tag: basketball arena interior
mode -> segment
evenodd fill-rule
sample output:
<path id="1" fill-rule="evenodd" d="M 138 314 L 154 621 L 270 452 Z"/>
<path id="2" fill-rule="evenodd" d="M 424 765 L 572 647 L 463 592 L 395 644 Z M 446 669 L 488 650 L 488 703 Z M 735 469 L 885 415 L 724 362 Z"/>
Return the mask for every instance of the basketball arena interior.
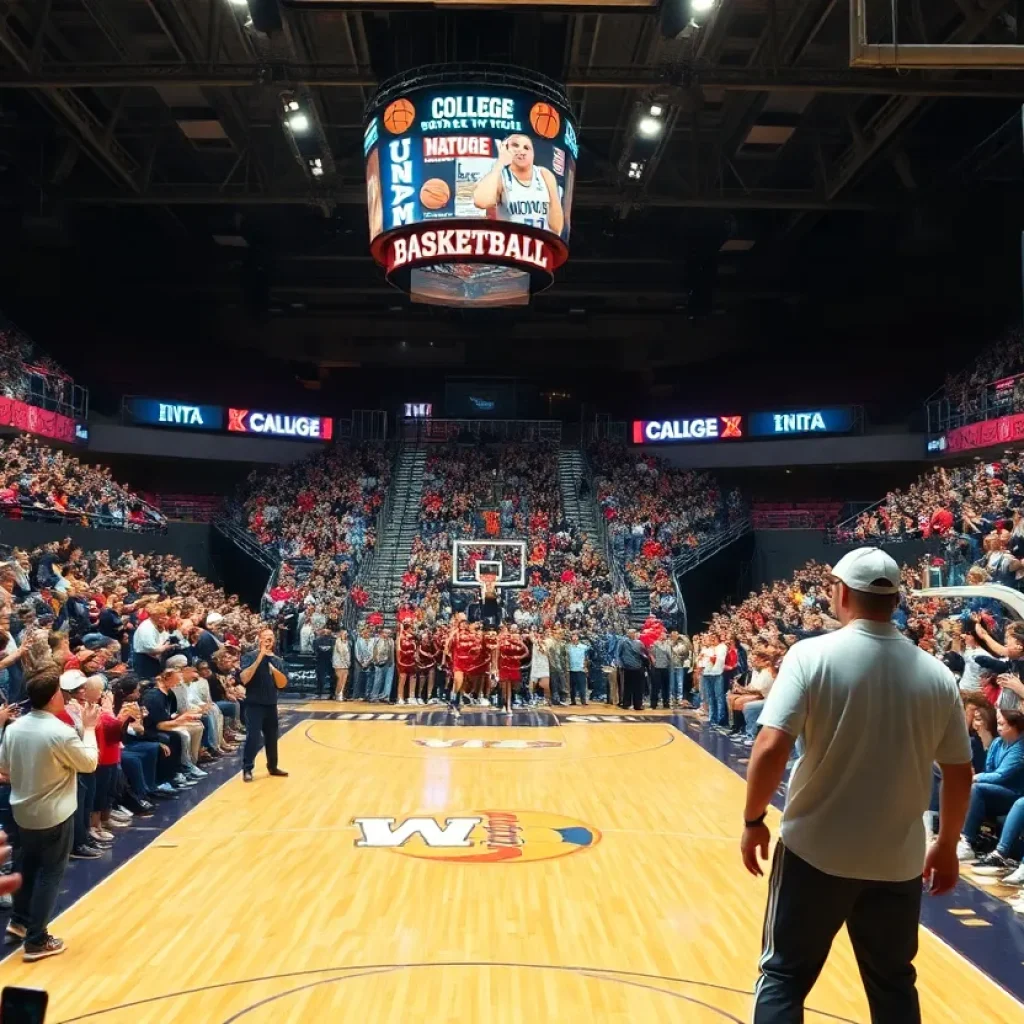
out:
<path id="1" fill-rule="evenodd" d="M 386 0 L 0 0 L 0 828 L 1 1024 L 495 1021 L 1018 1024 L 1024 1020 L 1024 534 L 1024 5 L 1018 0 Z M 910 843 L 955 865 L 947 887 L 928 866 L 899 983 L 920 1005 L 900 1011 L 858 917 L 838 917 L 790 1010 L 780 1009 L 781 943 L 782 867 L 798 836 L 789 784 L 823 741 L 813 697 L 766 790 L 764 770 L 801 655 L 845 636 L 855 595 L 893 600 L 873 627 L 953 693 L 951 721 L 972 757 L 958 812 L 952 779 L 966 758 L 924 753 L 921 795 L 902 802 L 900 777 L 861 790 L 859 845 L 883 844 L 886 814 L 907 803 Z M 864 733 L 915 750 L 918 730 L 891 696 Z M 851 784 L 847 762 L 814 778 L 822 804 Z M 751 836 L 769 835 L 777 867 L 751 870 Z M 874 558 L 864 587 L 846 565 Z M 803 825 L 801 850 L 831 841 Z"/>

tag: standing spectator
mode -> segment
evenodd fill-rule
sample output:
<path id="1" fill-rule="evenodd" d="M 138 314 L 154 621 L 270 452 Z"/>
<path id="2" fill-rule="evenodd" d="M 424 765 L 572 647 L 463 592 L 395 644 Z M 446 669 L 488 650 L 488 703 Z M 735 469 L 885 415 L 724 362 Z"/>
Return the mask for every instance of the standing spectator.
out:
<path id="1" fill-rule="evenodd" d="M 890 620 L 899 600 L 900 569 L 892 558 L 877 548 L 860 548 L 846 554 L 833 568 L 832 607 L 843 628 L 797 644 L 789 651 L 759 719 L 762 727 L 749 762 L 741 853 L 746 870 L 760 876 L 759 854 L 766 859 L 771 835 L 764 822 L 769 802 L 781 782 L 797 736 L 806 746 L 789 783 L 780 842 L 776 845 L 753 1016 L 754 1024 L 801 1021 L 804 1002 L 824 965 L 835 936 L 846 922 L 874 1021 L 913 1024 L 921 1021 L 913 964 L 918 944 L 922 878 L 933 895 L 951 891 L 958 878 L 957 841 L 967 808 L 971 774 L 971 752 L 959 690 L 948 668 L 904 639 Z M 928 849 L 922 817 L 930 798 L 933 761 L 942 771 L 939 838 Z"/>
<path id="2" fill-rule="evenodd" d="M 631 706 L 636 711 L 643 711 L 644 678 L 646 669 L 649 663 L 649 656 L 646 648 L 638 638 L 636 629 L 630 628 L 619 644 L 618 655 L 624 677 L 623 690 L 623 707 L 627 708 Z"/>
<path id="3" fill-rule="evenodd" d="M 278 690 L 288 683 L 283 662 L 273 653 L 274 631 L 268 627 L 260 631 L 257 652 L 243 656 L 239 672 L 239 680 L 246 689 L 245 711 L 246 715 L 246 737 L 243 750 L 243 781 L 252 783 L 255 760 L 262 743 L 265 747 L 269 776 L 287 777 L 288 773 L 278 767 Z"/>
<path id="4" fill-rule="evenodd" d="M 316 699 L 331 698 L 333 694 L 335 683 L 334 669 L 332 663 L 335 647 L 335 638 L 326 627 L 319 630 L 313 642 L 313 651 L 315 659 L 316 687 Z"/>
<path id="5" fill-rule="evenodd" d="M 352 652 L 347 629 L 341 629 L 334 641 L 331 656 L 331 666 L 335 674 L 334 697 L 339 701 L 344 701 L 345 695 L 352 659 Z"/>
<path id="6" fill-rule="evenodd" d="M 671 641 L 668 636 L 663 634 L 650 646 L 650 653 L 652 661 L 650 706 L 652 711 L 657 709 L 659 694 L 664 708 L 669 708 L 671 672 L 672 646 Z"/>
<path id="7" fill-rule="evenodd" d="M 691 666 L 692 650 L 691 644 L 688 638 L 674 629 L 669 635 L 670 649 L 670 705 L 677 708 L 683 706 L 687 673 Z"/>
<path id="8" fill-rule="evenodd" d="M 85 706 L 81 711 L 82 737 L 56 717 L 65 709 L 57 666 L 49 666 L 32 675 L 26 683 L 31 712 L 6 728 L 0 748 L 0 772 L 10 778 L 12 813 L 20 831 L 15 867 L 22 877 L 22 886 L 14 896 L 14 909 L 6 935 L 24 942 L 24 960 L 29 963 L 65 952 L 64 941 L 49 934 L 48 927 L 74 839 L 74 820 L 78 803 L 77 772 L 94 772 L 99 761 L 95 729 L 99 716 L 98 705 Z"/>
<path id="9" fill-rule="evenodd" d="M 373 689 L 373 678 L 374 674 L 373 651 L 374 640 L 368 625 L 360 626 L 359 635 L 354 646 L 354 654 L 356 665 L 352 696 L 354 700 L 368 699 Z"/>
<path id="10" fill-rule="evenodd" d="M 588 705 L 587 680 L 587 659 L 589 646 L 581 640 L 579 633 L 573 632 L 570 636 L 567 652 L 569 670 L 570 692 L 570 700 L 574 706 L 577 702 L 577 695 L 582 705 Z"/>
<path id="11" fill-rule="evenodd" d="M 374 671 L 372 692 L 367 696 L 371 702 L 384 703 L 389 703 L 394 673 L 394 662 L 395 646 L 389 629 L 382 629 L 373 642 L 373 663 Z"/>
<path id="12" fill-rule="evenodd" d="M 702 677 L 702 681 L 707 700 L 709 722 L 713 726 L 724 728 L 728 725 L 728 713 L 725 698 L 725 666 L 729 648 L 722 635 L 709 634 L 710 645 L 707 660 Z"/>

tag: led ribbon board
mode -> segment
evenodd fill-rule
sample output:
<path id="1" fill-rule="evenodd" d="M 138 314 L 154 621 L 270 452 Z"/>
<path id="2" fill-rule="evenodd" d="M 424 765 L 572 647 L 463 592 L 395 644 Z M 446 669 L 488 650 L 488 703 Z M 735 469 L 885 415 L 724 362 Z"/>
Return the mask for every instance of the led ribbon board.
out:
<path id="1" fill-rule="evenodd" d="M 742 438 L 744 433 L 742 416 L 710 416 L 662 421 L 647 421 L 637 420 L 633 422 L 633 444 L 700 442 L 707 442 Z"/>
<path id="2" fill-rule="evenodd" d="M 548 287 L 568 254 L 567 243 L 578 152 L 577 127 L 561 87 L 531 72 L 474 65 L 418 69 L 382 84 L 368 108 L 365 120 L 364 145 L 371 252 L 390 282 L 420 302 L 463 307 L 478 307 L 526 304 L 531 294 Z"/>

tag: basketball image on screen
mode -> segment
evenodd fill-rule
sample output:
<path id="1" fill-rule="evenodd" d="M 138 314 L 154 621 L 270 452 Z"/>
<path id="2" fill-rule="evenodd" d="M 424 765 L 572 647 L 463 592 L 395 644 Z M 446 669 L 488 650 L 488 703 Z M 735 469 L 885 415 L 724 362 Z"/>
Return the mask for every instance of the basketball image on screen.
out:
<path id="1" fill-rule="evenodd" d="M 532 127 L 537 134 L 546 139 L 553 139 L 558 133 L 561 123 L 561 119 L 556 109 L 549 104 L 541 102 L 533 105 L 529 116 Z"/>
<path id="2" fill-rule="evenodd" d="M 564 225 L 564 218 L 556 180 L 551 170 L 535 165 L 533 141 L 525 134 L 515 133 L 498 143 L 498 157 L 491 170 L 478 184 L 474 192 L 474 203 L 479 208 L 494 213 L 497 219 L 553 232 L 560 235 Z"/>
<path id="3" fill-rule="evenodd" d="M 391 103 L 386 109 L 383 116 L 383 122 L 386 130 L 392 134 L 401 134 L 408 130 L 415 120 L 415 109 L 409 99 L 401 98 Z"/>
<path id="4" fill-rule="evenodd" d="M 448 185 L 443 179 L 433 178 L 425 182 L 420 191 L 420 201 L 424 208 L 430 210 L 437 210 L 447 205 L 451 197 L 451 193 Z"/>

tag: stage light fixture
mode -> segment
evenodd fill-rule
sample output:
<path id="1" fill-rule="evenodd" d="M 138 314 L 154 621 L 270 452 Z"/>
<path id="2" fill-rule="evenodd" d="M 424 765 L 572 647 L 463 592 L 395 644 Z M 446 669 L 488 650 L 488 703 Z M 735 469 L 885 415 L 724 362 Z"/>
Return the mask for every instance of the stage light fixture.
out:
<path id="1" fill-rule="evenodd" d="M 650 116 L 655 117 L 660 117 L 663 113 L 663 107 L 659 104 L 652 104 L 649 111 Z"/>
<path id="2" fill-rule="evenodd" d="M 229 3 L 233 6 L 241 8 L 242 7 L 248 7 L 248 0 L 229 0 Z"/>
<path id="3" fill-rule="evenodd" d="M 288 124 L 292 131 L 297 134 L 302 134 L 309 130 L 310 124 L 309 118 L 302 111 L 291 115 L 288 119 Z"/>
<path id="4" fill-rule="evenodd" d="M 659 135 L 662 130 L 662 123 L 659 119 L 649 116 L 644 116 L 638 123 L 638 130 L 641 135 L 648 138 L 653 138 Z"/>
<path id="5" fill-rule="evenodd" d="M 715 0 L 690 0 L 690 9 L 693 14 L 701 14 L 709 11 L 715 6 Z"/>

